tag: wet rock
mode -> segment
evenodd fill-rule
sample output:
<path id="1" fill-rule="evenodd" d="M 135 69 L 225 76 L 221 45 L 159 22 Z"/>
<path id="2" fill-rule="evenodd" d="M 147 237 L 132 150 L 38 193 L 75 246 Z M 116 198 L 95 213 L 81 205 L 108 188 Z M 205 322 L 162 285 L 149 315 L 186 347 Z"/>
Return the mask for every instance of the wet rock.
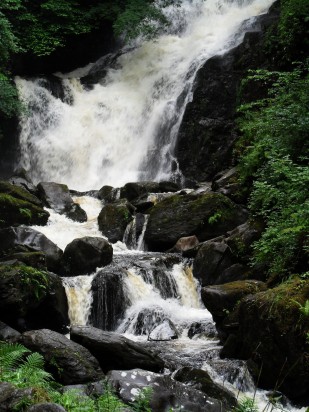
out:
<path id="1" fill-rule="evenodd" d="M 160 192 L 176 192 L 180 190 L 181 188 L 178 183 L 167 181 L 161 181 L 160 183 L 159 181 L 159 186 Z"/>
<path id="2" fill-rule="evenodd" d="M 9 179 L 9 183 L 22 188 L 26 190 L 33 195 L 37 197 L 38 193 L 37 187 L 34 185 L 30 177 L 26 171 L 26 170 L 22 168 L 15 171 L 13 176 Z"/>
<path id="3" fill-rule="evenodd" d="M 97 361 L 86 348 L 58 333 L 47 329 L 24 332 L 20 340 L 22 344 L 32 351 L 38 352 L 42 354 L 45 360 L 48 371 L 52 373 L 56 380 L 66 385 L 71 384 L 87 383 L 90 381 L 96 381 L 102 379 L 104 375 L 101 370 Z"/>
<path id="4" fill-rule="evenodd" d="M 116 333 L 103 331 L 99 329 L 91 327 L 80 327 L 74 326 L 71 331 L 71 339 L 87 348 L 98 360 L 102 369 L 106 372 L 113 369 L 129 369 L 138 367 L 146 370 L 159 371 L 164 367 L 163 361 L 157 356 L 146 350 L 142 344 L 134 342 Z"/>
<path id="5" fill-rule="evenodd" d="M 194 248 L 195 247 L 199 244 L 199 241 L 197 237 L 195 236 L 189 236 L 187 237 L 183 237 L 179 239 L 173 247 L 173 248 L 168 251 L 170 252 L 179 253 L 187 251 Z"/>
<path id="6" fill-rule="evenodd" d="M 215 321 L 226 316 L 229 312 L 233 310 L 235 306 L 241 299 L 250 294 L 254 294 L 267 289 L 265 283 L 253 280 L 246 280 L 244 281 L 237 281 L 220 285 L 210 286 L 202 288 L 202 300 L 205 306 L 211 313 Z"/>
<path id="7" fill-rule="evenodd" d="M 131 222 L 133 218 L 132 214 L 134 210 L 134 207 L 124 200 L 121 200 L 114 203 L 105 205 L 101 211 L 98 217 L 98 222 L 99 228 L 103 235 L 106 236 L 111 243 L 115 243 L 123 240 L 124 235 L 127 225 Z"/>
<path id="8" fill-rule="evenodd" d="M 121 198 L 125 198 L 129 201 L 133 200 L 149 193 L 156 193 L 161 192 L 159 185 L 159 183 L 155 182 L 134 182 L 125 184 L 125 186 L 121 188 L 120 194 Z"/>
<path id="9" fill-rule="evenodd" d="M 57 275 L 36 269 L 16 263 L 11 265 L 0 265 L 0 302 L 1 316 L 2 320 L 17 328 L 23 330 L 45 326 L 58 331 L 65 331 L 69 322 L 67 312 L 68 314 L 67 298 L 61 280 Z"/>
<path id="10" fill-rule="evenodd" d="M 259 239 L 264 229 L 264 224 L 257 220 L 248 220 L 248 221 L 229 232 L 226 241 L 232 252 L 241 262 L 248 263 L 252 254 L 252 243 Z"/>
<path id="11" fill-rule="evenodd" d="M 0 412 L 7 412 L 17 410 L 18 406 L 22 401 L 25 402 L 30 401 L 34 398 L 35 394 L 35 389 L 31 388 L 23 389 L 18 389 L 10 383 L 6 382 L 0 382 Z"/>
<path id="12" fill-rule="evenodd" d="M 7 227 L 13 225 L 27 224 L 30 225 L 46 225 L 49 216 L 49 213 L 43 209 L 40 200 L 23 188 L 6 182 L 0 181 L 0 227 Z"/>
<path id="13" fill-rule="evenodd" d="M 123 317 L 128 304 L 123 288 L 123 283 L 124 269 L 115 265 L 110 265 L 100 270 L 95 277 L 92 283 L 93 302 L 91 307 L 90 322 L 94 327 L 105 330 L 115 330 L 119 322 Z"/>
<path id="14" fill-rule="evenodd" d="M 233 262 L 233 256 L 230 249 L 228 245 L 222 242 L 207 241 L 199 249 L 197 254 L 194 260 L 193 267 L 193 273 L 195 277 L 199 280 L 202 286 L 217 284 L 221 284 L 223 279 L 222 274 L 224 270 L 231 266 Z M 226 282 L 229 282 L 229 279 L 226 279 Z"/>
<path id="15" fill-rule="evenodd" d="M 4 229 L 0 229 L 0 255 L 2 259 L 4 258 L 9 259 L 12 257 L 19 257 L 15 254 L 34 252 L 43 252 L 46 258 L 46 263 L 47 269 L 56 273 L 61 270 L 61 266 L 62 250 L 51 241 L 43 234 L 31 228 L 23 226 L 17 227 L 9 227 Z"/>
<path id="16" fill-rule="evenodd" d="M 98 194 L 98 198 L 106 203 L 110 203 L 116 201 L 117 199 L 117 195 L 119 191 L 119 190 L 114 188 L 111 186 L 105 185 L 99 190 Z"/>
<path id="17" fill-rule="evenodd" d="M 220 194 L 209 193 L 198 195 L 192 195 L 188 194 L 171 196 L 161 201 L 152 208 L 149 213 L 150 214 L 145 236 L 145 240 L 150 250 L 157 251 L 165 250 L 173 246 L 180 237 L 196 235 L 201 242 L 226 233 L 237 225 L 245 221 L 247 214 L 242 208 L 236 205 L 228 198 Z"/>
<path id="18" fill-rule="evenodd" d="M 206 395 L 200 391 L 173 380 L 170 376 L 160 375 L 142 370 L 138 369 L 128 371 L 116 370 L 111 371 L 108 375 L 108 380 L 116 390 L 118 395 L 125 403 L 129 403 L 135 401 L 141 391 L 150 388 L 150 407 L 152 411 L 159 412 L 165 412 L 171 409 L 181 410 L 193 412 L 223 412 L 229 410 L 224 407 L 220 401 Z"/>
<path id="19" fill-rule="evenodd" d="M 186 367 L 183 367 L 177 371 L 173 377 L 175 380 L 183 383 L 206 394 L 206 395 L 216 399 L 221 402 L 223 407 L 229 410 L 237 405 L 237 401 L 233 393 L 219 384 L 215 383 L 211 377 L 210 377 L 209 373 L 203 370 Z"/>
<path id="20" fill-rule="evenodd" d="M 227 196 L 237 203 L 246 203 L 246 197 L 244 191 L 241 186 L 241 184 L 238 179 L 239 175 L 237 168 L 234 167 L 230 169 L 217 174 L 214 178 L 212 185 L 212 189 L 216 192 L 221 193 Z"/>
<path id="21" fill-rule="evenodd" d="M 309 298 L 309 281 L 295 277 L 274 288 L 243 298 L 239 304 L 235 317 L 239 327 L 230 334 L 224 346 L 220 356 L 249 360 L 250 370 L 259 386 L 266 389 L 276 389 L 282 392 L 293 401 L 305 404 L 308 400 L 309 374 L 309 361 L 306 355 L 306 339 L 309 328 L 309 318 L 301 314 L 301 309 Z"/>
<path id="22" fill-rule="evenodd" d="M 128 318 L 128 320 L 122 328 L 122 332 L 132 332 L 136 335 L 149 335 L 152 330 L 164 320 L 166 316 L 162 308 L 157 306 L 153 307 L 148 307 L 141 310 L 136 316 L 132 318 Z"/>
<path id="23" fill-rule="evenodd" d="M 266 68 L 273 68 L 274 62 L 267 59 L 263 42 L 268 32 L 266 28 L 278 20 L 278 9 L 272 8 L 269 14 L 265 14 L 256 18 L 253 32 L 252 21 L 248 21 L 248 30 L 242 43 L 223 55 L 215 56 L 207 60 L 197 73 L 192 101 L 187 104 L 178 135 L 175 153 L 181 171 L 186 178 L 201 181 L 211 180 L 219 171 L 224 170 L 232 166 L 234 144 L 237 138 L 237 133 L 235 125 L 236 111 L 238 103 L 240 83 L 249 69 Z M 266 94 L 261 94 L 260 88 L 251 87 L 250 93 L 252 97 L 250 101 L 260 98 L 264 98 Z"/>
<path id="24" fill-rule="evenodd" d="M 68 275 L 74 276 L 88 274 L 94 272 L 96 268 L 108 265 L 112 261 L 113 253 L 113 247 L 104 239 L 96 237 L 82 237 L 74 240 L 66 246 L 63 256 L 62 261 Z"/>
<path id="25" fill-rule="evenodd" d="M 194 337 L 198 337 L 200 336 L 209 338 L 213 338 L 217 337 L 217 331 L 213 323 L 209 321 L 207 322 L 194 322 L 194 323 L 190 325 L 188 332 L 188 336 L 191 340 Z"/>
<path id="26" fill-rule="evenodd" d="M 15 342 L 19 339 L 20 335 L 20 333 L 14 329 L 4 323 L 0 321 L 0 341 L 4 341 Z"/>
<path id="27" fill-rule="evenodd" d="M 179 335 L 179 334 L 175 326 L 172 321 L 168 319 L 164 319 L 163 321 L 152 330 L 148 337 L 148 340 L 155 341 L 166 341 L 176 339 L 178 339 Z"/>
<path id="28" fill-rule="evenodd" d="M 92 397 L 98 397 L 102 395 L 106 392 L 106 386 L 104 382 L 103 381 L 100 381 L 96 382 L 92 382 L 87 384 L 71 385 L 62 386 L 61 391 L 63 393 L 73 390 L 74 390 L 83 395 L 89 396 Z"/>
<path id="29" fill-rule="evenodd" d="M 72 220 L 80 222 L 84 222 L 87 221 L 87 217 L 86 213 L 79 205 L 74 203 L 69 191 L 67 185 L 50 182 L 42 182 L 37 185 L 40 197 L 46 206 L 55 210 L 57 213 L 65 215 Z"/>

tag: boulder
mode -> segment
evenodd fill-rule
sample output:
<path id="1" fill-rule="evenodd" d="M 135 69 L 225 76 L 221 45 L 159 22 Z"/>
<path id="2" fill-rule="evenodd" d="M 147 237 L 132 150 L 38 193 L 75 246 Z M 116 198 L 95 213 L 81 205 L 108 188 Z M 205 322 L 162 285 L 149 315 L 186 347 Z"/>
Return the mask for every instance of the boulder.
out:
<path id="1" fill-rule="evenodd" d="M 175 326 L 172 321 L 168 319 L 164 319 L 163 321 L 152 330 L 148 336 L 148 340 L 155 341 L 166 341 L 176 339 L 178 339 L 179 335 L 179 334 Z"/>
<path id="2" fill-rule="evenodd" d="M 253 280 L 247 280 L 243 281 L 237 281 L 220 285 L 210 286 L 202 288 L 202 300 L 206 308 L 209 310 L 213 317 L 215 322 L 225 317 L 229 312 L 233 310 L 235 306 L 241 299 L 250 294 L 254 294 L 267 289 L 265 283 Z"/>
<path id="3" fill-rule="evenodd" d="M 42 182 L 38 184 L 39 196 L 47 207 L 54 209 L 57 213 L 65 215 L 72 220 L 80 222 L 84 222 L 87 221 L 87 216 L 85 211 L 79 205 L 74 203 L 69 191 L 67 185 L 50 182 Z"/>
<path id="4" fill-rule="evenodd" d="M 199 280 L 202 286 L 225 283 L 231 281 L 228 279 L 223 279 L 222 275 L 223 271 L 232 265 L 233 261 L 233 256 L 229 247 L 224 242 L 220 242 L 208 241 L 203 244 L 199 249 L 197 254 L 194 260 L 193 267 L 193 273 L 195 277 Z"/>
<path id="5" fill-rule="evenodd" d="M 150 410 L 157 412 L 165 412 L 171 410 L 181 410 L 193 412 L 224 412 L 230 410 L 224 406 L 222 402 L 209 396 L 202 392 L 175 380 L 166 375 L 161 375 L 139 369 L 129 370 L 130 371 L 114 370 L 107 375 L 108 380 L 115 389 L 118 395 L 125 403 L 129 403 L 138 399 L 139 394 L 143 395 L 143 391 L 148 391 L 150 402 Z"/>
<path id="6" fill-rule="evenodd" d="M 37 196 L 38 192 L 37 188 L 33 183 L 30 177 L 26 171 L 26 170 L 22 168 L 15 171 L 13 176 L 9 179 L 9 183 L 22 188 L 26 190 L 30 193 L 35 196 Z"/>
<path id="7" fill-rule="evenodd" d="M 34 399 L 37 391 L 33 388 L 20 389 L 15 387 L 13 384 L 6 382 L 0 382 L 0 412 L 6 412 L 18 410 L 18 407 L 22 401 L 23 403 L 30 402 Z"/>
<path id="8" fill-rule="evenodd" d="M 133 218 L 132 214 L 134 209 L 134 207 L 124 200 L 121 200 L 114 203 L 106 204 L 101 211 L 98 217 L 98 222 L 99 228 L 103 235 L 106 236 L 111 243 L 115 243 L 123 240 L 124 235 L 127 225 L 131 222 Z"/>
<path id="9" fill-rule="evenodd" d="M 4 341 L 15 342 L 19 339 L 20 335 L 20 333 L 14 329 L 4 323 L 0 321 L 0 341 Z"/>
<path id="10" fill-rule="evenodd" d="M 282 392 L 293 401 L 306 404 L 308 400 L 309 374 L 309 360 L 306 353 L 309 325 L 309 318 L 304 313 L 304 308 L 309 299 L 309 281 L 295 277 L 274 288 L 243 298 L 239 304 L 235 316 L 238 328 L 230 334 L 224 345 L 221 356 L 249 360 L 250 370 L 259 386 L 266 389 L 275 389 Z"/>
<path id="11" fill-rule="evenodd" d="M 6 182 L 0 181 L 0 227 L 7 227 L 13 225 L 27 224 L 28 225 L 45 225 L 49 217 L 49 213 L 43 209 L 40 200 L 23 188 Z"/>
<path id="12" fill-rule="evenodd" d="M 188 337 L 191 339 L 195 337 L 199 337 L 216 338 L 217 336 L 217 331 L 213 322 L 207 321 L 203 322 L 195 322 L 191 324 L 188 330 Z"/>
<path id="13" fill-rule="evenodd" d="M 116 189 L 111 186 L 105 185 L 98 191 L 98 198 L 106 203 L 111 203 L 117 200 L 117 194 L 119 193 L 119 189 Z"/>
<path id="14" fill-rule="evenodd" d="M 194 248 L 198 245 L 199 245 L 199 241 L 197 237 L 195 235 L 193 236 L 183 237 L 179 239 L 173 247 L 173 248 L 168 251 L 170 252 L 179 253 L 187 251 Z"/>
<path id="15" fill-rule="evenodd" d="M 161 192 L 161 191 L 159 187 L 159 183 L 155 182 L 151 182 L 146 181 L 142 182 L 132 182 L 125 184 L 125 186 L 121 188 L 120 193 L 121 198 L 125 198 L 129 201 L 131 201 L 140 197 L 146 195 L 150 193 L 157 193 Z"/>
<path id="16" fill-rule="evenodd" d="M 67 298 L 61 280 L 57 275 L 16 263 L 11 265 L 0 265 L 0 299 L 1 319 L 20 330 L 21 329 L 39 328 L 45 326 L 58 331 L 65 331 L 69 322 L 67 312 L 68 314 Z"/>
<path id="17" fill-rule="evenodd" d="M 0 229 L 0 257 L 7 259 L 14 257 L 18 257 L 17 253 L 43 252 L 46 258 L 46 263 L 47 269 L 56 273 L 60 271 L 61 267 L 62 250 L 51 241 L 43 234 L 31 228 L 23 226 L 17 227 L 9 227 L 4 229 Z"/>
<path id="18" fill-rule="evenodd" d="M 161 201 L 151 208 L 149 212 L 149 219 L 145 234 L 145 240 L 149 249 L 155 251 L 161 251 L 172 247 L 180 237 L 196 235 L 201 242 L 224 234 L 246 220 L 247 212 L 223 195 L 214 193 L 206 193 L 201 195 L 195 194 L 173 195 Z"/>
<path id="19" fill-rule="evenodd" d="M 99 329 L 91 327 L 80 327 L 74 326 L 71 331 L 71 339 L 87 348 L 98 360 L 102 369 L 106 372 L 113 369 L 125 369 L 140 368 L 153 371 L 160 371 L 164 366 L 163 361 L 157 356 L 146 350 L 142 344 L 134 342 L 117 333 L 103 331 Z"/>
<path id="20" fill-rule="evenodd" d="M 206 394 L 208 396 L 216 399 L 222 402 L 222 406 L 227 410 L 230 410 L 237 406 L 237 401 L 233 393 L 219 384 L 214 382 L 207 371 L 188 367 L 183 367 L 176 372 L 173 377 L 175 380 L 183 383 Z"/>
<path id="21" fill-rule="evenodd" d="M 113 248 L 105 239 L 97 237 L 82 237 L 74 240 L 66 246 L 63 254 L 62 261 L 67 274 L 73 276 L 88 274 L 94 272 L 96 268 L 108 265 L 112 261 L 113 253 Z"/>
<path id="22" fill-rule="evenodd" d="M 21 339 L 22 344 L 32 351 L 38 352 L 42 354 L 45 360 L 47 370 L 52 373 L 56 380 L 66 385 L 73 384 L 85 383 L 102 379 L 104 376 L 97 361 L 86 348 L 58 333 L 47 329 L 40 329 L 23 333 Z"/>
<path id="23" fill-rule="evenodd" d="M 123 317 L 128 304 L 123 288 L 123 280 L 124 270 L 116 265 L 109 265 L 97 272 L 97 273 L 92 283 L 92 288 L 93 302 L 91 307 L 90 322 L 94 327 L 105 330 L 115 330 L 119 323 L 119 322 Z"/>

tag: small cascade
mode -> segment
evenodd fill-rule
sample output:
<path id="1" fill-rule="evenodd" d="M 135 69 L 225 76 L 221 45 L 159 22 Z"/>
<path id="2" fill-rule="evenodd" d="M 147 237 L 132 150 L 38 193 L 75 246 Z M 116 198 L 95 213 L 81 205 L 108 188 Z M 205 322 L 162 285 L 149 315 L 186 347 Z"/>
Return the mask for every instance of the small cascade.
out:
<path id="1" fill-rule="evenodd" d="M 131 305 L 126 312 L 125 317 L 118 329 L 118 332 L 137 335 L 149 335 L 153 329 L 166 320 L 174 325 L 181 332 L 191 324 L 194 319 L 205 320 L 211 317 L 208 311 L 204 310 L 200 301 L 197 290 L 197 284 L 194 280 L 190 269 L 180 263 L 174 265 L 170 270 L 160 267 L 154 268 L 145 272 L 139 268 L 131 268 L 127 271 L 127 275 L 124 280 L 124 285 L 125 293 Z M 189 292 L 193 292 L 191 297 Z"/>
<path id="2" fill-rule="evenodd" d="M 144 236 L 146 229 L 149 215 L 145 215 L 138 212 L 134 217 L 132 221 L 128 224 L 123 237 L 123 242 L 130 250 L 141 251 L 145 250 Z"/>
<path id="3" fill-rule="evenodd" d="M 66 292 L 69 308 L 69 317 L 71 326 L 76 325 L 83 326 L 88 324 L 92 302 L 92 298 L 91 287 L 95 274 L 86 276 L 68 277 L 61 278 Z"/>

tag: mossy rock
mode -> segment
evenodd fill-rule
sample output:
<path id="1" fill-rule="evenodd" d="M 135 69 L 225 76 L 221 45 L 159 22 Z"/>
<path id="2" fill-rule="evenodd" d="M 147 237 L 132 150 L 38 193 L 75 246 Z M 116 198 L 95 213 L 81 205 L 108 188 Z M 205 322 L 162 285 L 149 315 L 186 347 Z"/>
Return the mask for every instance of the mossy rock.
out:
<path id="1" fill-rule="evenodd" d="M 294 277 L 275 288 L 246 297 L 238 304 L 236 320 L 239 326 L 237 330 L 230 335 L 223 348 L 221 355 L 225 357 L 234 357 L 242 359 L 249 359 L 252 366 L 252 371 L 261 386 L 267 389 L 276 389 L 281 391 L 291 399 L 297 401 L 303 401 L 308 393 L 309 379 L 308 333 L 309 327 L 309 316 L 305 314 L 305 306 L 309 298 L 309 280 Z"/>
<path id="2" fill-rule="evenodd" d="M 207 193 L 200 195 L 174 195 L 158 203 L 150 209 L 150 215 L 145 235 L 145 239 L 150 250 L 157 251 L 166 250 L 170 248 L 182 237 L 195 235 L 201 242 L 221 235 L 232 229 L 240 224 L 245 222 L 247 215 L 246 211 L 234 203 L 224 195 L 215 193 Z"/>
<path id="3" fill-rule="evenodd" d="M 117 202 L 105 205 L 101 211 L 98 217 L 98 222 L 99 228 L 103 235 L 106 236 L 111 243 L 115 243 L 118 241 L 122 241 L 127 225 L 131 222 L 133 218 L 132 213 L 133 206 L 127 202 L 122 200 Z"/>
<path id="4" fill-rule="evenodd" d="M 7 227 L 7 226 L 23 224 L 30 225 L 46 225 L 49 216 L 49 213 L 43 209 L 41 202 L 34 196 L 22 188 L 10 184 L 6 182 L 0 182 L 0 227 Z"/>
<path id="5" fill-rule="evenodd" d="M 17 263 L 13 265 L 0 265 L 0 307 L 4 317 L 5 317 L 7 312 L 10 318 L 12 317 L 25 316 L 29 311 L 38 306 L 46 296 L 49 283 L 47 272 Z"/>

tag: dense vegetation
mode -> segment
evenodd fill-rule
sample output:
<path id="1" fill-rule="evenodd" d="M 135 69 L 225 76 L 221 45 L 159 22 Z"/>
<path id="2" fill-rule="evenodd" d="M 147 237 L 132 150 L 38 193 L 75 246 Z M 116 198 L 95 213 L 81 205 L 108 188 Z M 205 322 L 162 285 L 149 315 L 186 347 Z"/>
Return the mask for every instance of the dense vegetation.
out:
<path id="1" fill-rule="evenodd" d="M 103 382 L 104 392 L 102 395 L 92 396 L 88 396 L 81 391 L 72 389 L 64 391 L 62 386 L 55 382 L 51 374 L 45 371 L 44 366 L 44 359 L 42 355 L 36 352 L 32 353 L 22 345 L 17 343 L 13 344 L 10 343 L 0 342 L 0 380 L 3 382 L 8 382 L 18 389 L 32 388 L 31 390 L 16 397 L 16 402 L 13 406 L 13 411 L 25 411 L 32 405 L 38 403 L 52 402 L 62 406 L 69 412 L 76 412 L 80 411 L 91 412 L 120 412 L 125 410 L 135 412 L 150 412 L 149 404 L 149 400 L 151 392 L 148 388 L 140 392 L 136 400 L 129 406 L 123 403 L 116 395 L 107 382 Z"/>
<path id="2" fill-rule="evenodd" d="M 20 108 L 17 98 L 17 92 L 11 77 L 10 67 L 11 60 L 16 54 L 29 53 L 35 56 L 45 56 L 64 46 L 70 38 L 97 30 L 108 20 L 112 22 L 115 35 L 121 35 L 128 39 L 135 37 L 142 33 L 146 36 L 152 36 L 168 22 L 160 9 L 154 5 L 154 0 L 93 0 L 89 1 L 83 0 L 38 0 L 34 1 L 20 0 L 1 0 L 0 9 L 0 116 L 10 117 L 19 112 Z M 162 0 L 163 8 L 176 2 L 171 0 Z"/>
<path id="3" fill-rule="evenodd" d="M 258 71 L 247 79 L 258 84 L 262 82 L 272 85 L 266 98 L 240 107 L 241 114 L 240 127 L 243 134 L 238 147 L 243 149 L 239 167 L 242 183 L 251 187 L 249 206 L 254 215 L 262 218 L 266 224 L 266 228 L 260 240 L 254 244 L 254 262 L 267 264 L 270 274 L 288 275 L 296 271 L 301 272 L 305 271 L 308 256 L 309 208 L 308 190 L 309 184 L 308 152 L 309 146 L 308 136 L 309 124 L 309 78 L 306 66 L 302 66 L 290 72 L 276 72 Z"/>

